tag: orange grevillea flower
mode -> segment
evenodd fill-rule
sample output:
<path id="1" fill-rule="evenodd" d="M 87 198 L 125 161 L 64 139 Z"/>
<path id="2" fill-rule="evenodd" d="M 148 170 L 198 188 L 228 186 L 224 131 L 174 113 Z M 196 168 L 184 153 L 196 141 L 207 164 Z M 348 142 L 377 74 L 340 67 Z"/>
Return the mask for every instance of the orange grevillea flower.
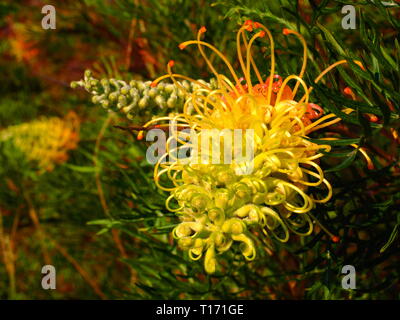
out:
<path id="1" fill-rule="evenodd" d="M 76 148 L 79 140 L 79 120 L 77 116 L 74 112 L 70 112 L 64 119 L 55 117 L 36 120 L 26 123 L 24 123 L 9 127 L 0 132 L 0 141 L 11 141 L 17 148 L 23 152 L 27 159 L 36 163 L 41 171 L 51 171 L 55 165 L 65 162 L 68 158 L 68 151 Z"/>
<path id="2" fill-rule="evenodd" d="M 236 36 L 238 61 L 241 71 L 236 70 L 220 50 L 201 39 L 206 30 L 203 26 L 197 34 L 197 39 L 184 42 L 179 45 L 182 50 L 195 45 L 216 79 L 216 88 L 172 71 L 173 61 L 168 62 L 168 74 L 155 80 L 153 86 L 167 78 L 171 79 L 177 88 L 185 92 L 187 97 L 182 113 L 154 119 L 146 123 L 145 128 L 157 122 L 175 121 L 180 128 L 191 128 L 201 138 L 203 129 L 253 129 L 255 133 L 253 142 L 255 155 L 252 163 L 254 170 L 249 174 L 239 174 L 241 168 L 246 167 L 249 163 L 245 161 L 228 164 L 213 164 L 209 163 L 195 164 L 168 160 L 178 151 L 191 146 L 186 141 L 185 133 L 176 129 L 167 142 L 166 152 L 155 166 L 154 180 L 158 187 L 171 193 L 166 204 L 168 209 L 177 213 L 182 222 L 174 229 L 173 234 L 181 247 L 187 250 L 191 259 L 196 260 L 204 256 L 205 270 L 210 273 L 215 272 L 217 265 L 217 254 L 225 252 L 235 243 L 239 243 L 244 257 L 249 261 L 256 257 L 255 241 L 260 240 L 260 234 L 273 237 L 283 242 L 288 241 L 290 232 L 303 236 L 311 234 L 315 218 L 311 213 L 317 204 L 329 201 L 332 194 L 332 188 L 317 160 L 325 155 L 320 150 L 330 151 L 330 145 L 318 145 L 304 138 L 313 132 L 338 122 L 342 120 L 332 113 L 324 114 L 323 108 L 309 101 L 312 87 L 307 86 L 303 78 L 307 65 L 307 46 L 303 37 L 296 31 L 284 29 L 282 34 L 296 36 L 303 45 L 303 59 L 300 72 L 283 78 L 276 74 L 274 41 L 270 31 L 261 23 L 246 21 L 239 29 Z M 269 75 L 264 79 L 256 64 L 252 52 L 254 41 L 264 40 L 269 44 L 271 61 Z M 225 75 L 217 71 L 208 55 L 210 51 L 219 57 L 225 64 L 229 73 Z M 326 69 L 314 80 L 318 83 L 328 71 L 348 61 L 342 59 Z M 178 79 L 186 79 L 199 88 L 189 93 Z M 315 196 L 312 191 L 321 188 L 326 191 L 326 196 Z M 161 176 L 165 176 L 172 184 L 163 186 Z M 177 140 L 180 146 L 173 148 L 171 140 Z M 342 112 L 351 113 L 352 109 L 346 109 Z M 339 239 L 330 234 L 336 243 Z M 225 139 L 220 145 L 227 145 Z"/>

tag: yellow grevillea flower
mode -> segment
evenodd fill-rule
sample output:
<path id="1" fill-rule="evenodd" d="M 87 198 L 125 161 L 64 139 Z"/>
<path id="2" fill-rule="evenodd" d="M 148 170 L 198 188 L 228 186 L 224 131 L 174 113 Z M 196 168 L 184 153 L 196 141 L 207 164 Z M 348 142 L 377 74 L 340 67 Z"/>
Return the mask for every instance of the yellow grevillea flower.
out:
<path id="1" fill-rule="evenodd" d="M 11 140 L 16 147 L 23 152 L 28 160 L 36 162 L 41 171 L 50 171 L 54 168 L 55 164 L 59 164 L 65 162 L 68 158 L 67 150 L 75 149 L 79 140 L 79 119 L 75 113 L 71 112 L 64 119 L 55 117 L 51 118 L 35 120 L 31 122 L 19 124 L 20 125 L 11 126 L 0 132 L 0 141 Z"/>
<path id="2" fill-rule="evenodd" d="M 237 71 L 220 51 L 208 43 L 201 40 L 205 27 L 200 28 L 196 40 L 187 41 L 178 46 L 182 49 L 195 44 L 216 79 L 217 89 L 183 75 L 172 73 L 173 61 L 168 62 L 168 74 L 153 81 L 153 87 L 162 80 L 168 78 L 189 97 L 184 105 L 182 113 L 154 119 L 144 125 L 148 128 L 158 121 L 159 127 L 168 126 L 167 121 L 175 121 L 177 127 L 167 141 L 166 152 L 155 166 L 154 179 L 158 187 L 171 193 L 165 205 L 182 219 L 172 233 L 182 248 L 187 250 L 191 259 L 196 260 L 205 257 L 205 270 L 209 273 L 215 272 L 217 265 L 216 254 L 225 252 L 236 242 L 240 243 L 243 256 L 249 261 L 256 257 L 255 239 L 263 233 L 253 231 L 262 230 L 265 236 L 273 236 L 283 242 L 288 241 L 290 232 L 304 236 L 313 233 L 312 211 L 316 204 L 329 201 L 333 190 L 317 161 L 324 155 L 320 150 L 330 151 L 330 145 L 317 145 L 304 138 L 310 133 L 342 120 L 333 114 L 323 115 L 322 108 L 309 102 L 311 88 L 302 80 L 307 64 L 307 48 L 304 38 L 295 31 L 284 29 L 283 34 L 296 36 L 304 46 L 303 63 L 299 74 L 289 76 L 284 80 L 275 73 L 275 61 L 274 42 L 270 31 L 258 22 L 246 21 L 237 33 L 237 54 L 242 73 L 238 75 Z M 203 129 L 253 129 L 255 133 L 253 142 L 255 154 L 252 174 L 238 174 L 238 169 L 247 163 L 217 164 L 205 163 L 201 164 L 185 163 L 175 160 L 177 152 L 191 146 L 184 131 L 185 127 L 194 130 L 200 139 Z M 271 61 L 269 77 L 264 80 L 252 56 L 252 44 L 258 39 L 269 40 Z M 229 71 L 229 76 L 217 72 L 205 50 L 210 50 L 223 60 Z M 189 93 L 177 79 L 184 79 L 198 85 L 198 89 Z M 326 196 L 318 198 L 312 196 L 309 191 L 319 186 L 326 192 Z M 316 83 L 335 66 L 348 62 L 344 60 L 334 64 L 322 72 L 316 79 Z M 169 186 L 161 185 L 163 175 L 171 182 Z M 252 84 L 252 73 L 258 81 Z M 173 140 L 178 141 L 178 147 L 173 147 Z M 254 36 L 248 37 L 247 32 L 253 32 Z M 354 110 L 347 109 L 343 112 L 349 113 Z M 302 96 L 297 98 L 301 90 Z"/>

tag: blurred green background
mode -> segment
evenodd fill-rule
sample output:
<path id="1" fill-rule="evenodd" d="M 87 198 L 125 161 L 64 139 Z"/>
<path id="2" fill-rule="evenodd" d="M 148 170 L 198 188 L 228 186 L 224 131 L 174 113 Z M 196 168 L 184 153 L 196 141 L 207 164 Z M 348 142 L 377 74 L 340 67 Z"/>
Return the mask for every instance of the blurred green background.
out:
<path id="1" fill-rule="evenodd" d="M 11 299 L 398 299 L 400 295 L 400 269 L 398 229 L 400 224 L 399 155 L 399 140 L 395 130 L 399 129 L 400 99 L 399 44 L 400 6 L 385 7 L 377 1 L 356 1 L 357 30 L 342 30 L 342 6 L 355 1 L 295 0 L 257 1 L 156 0 L 70 1 L 0 1 L 0 134 L 10 127 L 45 117 L 65 118 L 69 112 L 74 112 L 80 120 L 79 146 L 68 151 L 68 158 L 49 170 L 42 170 L 14 145 L 0 140 L 0 299 Z M 84 90 L 71 90 L 69 82 L 81 79 L 85 69 L 91 69 L 98 78 L 151 80 L 165 73 L 167 61 L 174 59 L 179 73 L 209 81 L 211 75 L 205 63 L 196 52 L 179 50 L 178 43 L 195 38 L 198 28 L 207 26 L 206 38 L 235 62 L 235 32 L 246 19 L 258 20 L 269 27 L 277 43 L 277 71 L 282 77 L 298 72 L 302 62 L 302 50 L 299 41 L 282 36 L 282 28 L 298 29 L 304 35 L 310 50 L 310 61 L 305 78 L 308 85 L 327 66 L 343 58 L 360 59 L 367 68 L 362 72 L 354 65 L 334 71 L 313 92 L 313 101 L 333 112 L 348 106 L 356 107 L 358 112 L 335 129 L 349 138 L 360 138 L 360 144 L 367 149 L 375 165 L 375 170 L 368 170 L 363 158 L 346 145 L 338 145 L 323 163 L 323 168 L 331 168 L 329 178 L 334 188 L 334 198 L 327 204 L 318 206 L 314 213 L 322 224 L 340 237 L 340 242 L 334 244 L 324 231 L 317 227 L 314 234 L 304 239 L 294 237 L 286 245 L 276 243 L 273 253 L 260 249 L 258 257 L 253 263 L 244 262 L 237 252 L 226 253 L 222 257 L 230 267 L 224 274 L 206 275 L 201 262 L 192 262 L 176 245 L 170 234 L 178 219 L 164 208 L 165 194 L 157 189 L 152 180 L 153 167 L 145 161 L 146 145 L 112 126 L 132 124 L 123 115 L 111 114 L 93 104 Z M 357 290 L 344 290 L 341 286 L 341 267 L 347 264 L 355 265 L 357 273 Z M 41 269 L 44 264 L 55 265 L 57 272 L 57 290 L 43 290 Z M 55 5 L 57 29 L 43 30 L 41 8 L 46 4 Z M 269 67 L 267 53 L 261 48 L 261 54 L 256 57 L 258 66 L 264 64 L 265 74 Z M 356 103 L 343 93 L 344 87 L 351 87 L 357 98 Z M 378 122 L 370 122 L 367 113 L 377 115 Z M 138 125 L 149 119 L 144 117 L 133 122 Z"/>

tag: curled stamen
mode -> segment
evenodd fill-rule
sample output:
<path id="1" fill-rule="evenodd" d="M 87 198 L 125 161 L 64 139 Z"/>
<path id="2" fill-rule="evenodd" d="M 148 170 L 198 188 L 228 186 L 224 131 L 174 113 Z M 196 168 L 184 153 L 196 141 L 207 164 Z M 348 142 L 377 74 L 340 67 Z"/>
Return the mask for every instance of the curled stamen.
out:
<path id="1" fill-rule="evenodd" d="M 192 41 L 187 41 L 181 44 L 180 45 L 180 49 L 184 48 L 189 45 L 193 44 L 197 44 L 205 46 L 209 48 L 213 51 L 224 61 L 231 73 L 234 78 L 236 83 L 239 83 L 239 80 L 232 66 L 223 54 L 217 49 L 213 46 L 205 42 L 201 41 L 190 40 Z"/>
<path id="2" fill-rule="evenodd" d="M 300 73 L 298 74 L 299 78 L 303 78 L 304 73 L 306 69 L 307 63 L 307 45 L 303 36 L 297 32 L 292 30 L 286 29 L 287 28 L 283 29 L 283 34 L 286 35 L 292 34 L 296 35 L 299 39 L 303 46 L 303 62 Z M 293 98 L 295 97 L 300 83 L 298 82 L 297 82 L 294 88 L 293 93 Z"/>
<path id="3" fill-rule="evenodd" d="M 247 52 L 246 54 L 247 58 L 246 71 L 245 75 L 249 88 L 249 92 L 253 91 L 252 90 L 252 86 L 250 72 L 251 51 L 251 47 L 255 39 L 259 37 L 263 37 L 265 36 L 265 32 L 264 31 L 260 31 L 251 38 L 248 44 L 247 48 Z"/>
<path id="4" fill-rule="evenodd" d="M 268 36 L 270 43 L 271 61 L 270 78 L 271 80 L 275 73 L 275 60 L 274 41 L 271 32 L 263 25 L 259 23 L 256 25 L 263 30 L 265 31 Z M 267 100 L 267 104 L 270 105 L 271 104 L 272 86 L 272 80 L 269 84 L 268 89 Z"/>
<path id="5" fill-rule="evenodd" d="M 208 66 L 214 74 L 216 77 L 220 87 L 222 87 L 220 80 L 220 76 L 219 74 L 213 66 L 211 62 L 206 55 L 200 43 L 198 43 L 198 48 L 200 52 L 200 53 Z M 206 28 L 204 26 L 199 29 L 197 37 L 197 41 L 199 42 L 201 41 L 200 38 L 202 34 L 206 32 Z"/>
<path id="6" fill-rule="evenodd" d="M 367 163 L 367 166 L 369 170 L 373 170 L 374 169 L 374 165 L 365 148 L 361 147 L 360 147 L 356 144 L 352 144 L 350 145 L 356 149 L 361 152 L 361 153 L 364 157 Z"/>
<path id="7" fill-rule="evenodd" d="M 348 61 L 346 60 L 341 60 L 337 62 L 328 67 L 323 71 L 320 74 L 314 81 L 316 83 L 317 83 L 329 72 L 333 69 L 342 64 L 348 63 Z M 359 65 L 362 70 L 366 70 L 365 69 L 361 62 L 356 60 L 352 62 L 356 63 L 355 64 Z"/>
<path id="8" fill-rule="evenodd" d="M 244 27 L 242 26 L 239 30 L 237 34 L 237 51 L 239 62 L 241 66 L 244 75 L 246 73 L 246 69 L 242 56 L 240 40 L 240 35 L 242 36 L 243 44 L 244 44 L 244 48 L 247 53 L 248 42 L 247 44 L 246 36 L 244 32 Z M 262 78 L 258 69 L 254 61 L 253 57 L 250 56 L 250 60 L 253 68 L 256 74 L 258 80 L 261 85 L 263 82 Z"/>

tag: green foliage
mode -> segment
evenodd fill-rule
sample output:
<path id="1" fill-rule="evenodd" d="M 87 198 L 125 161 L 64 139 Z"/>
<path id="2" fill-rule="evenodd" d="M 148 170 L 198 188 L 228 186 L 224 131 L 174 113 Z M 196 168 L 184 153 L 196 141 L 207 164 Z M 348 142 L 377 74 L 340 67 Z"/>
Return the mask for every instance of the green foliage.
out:
<path id="1" fill-rule="evenodd" d="M 1 82 L 0 129 L 42 116 L 63 115 L 74 109 L 82 121 L 79 147 L 69 152 L 68 161 L 41 175 L 12 144 L 0 142 L 0 209 L 4 231 L 14 243 L 16 294 L 10 295 L 11 281 L 0 250 L 0 297 L 34 299 L 96 298 L 139 299 L 399 299 L 399 214 L 400 194 L 398 138 L 393 137 L 393 130 L 399 130 L 400 100 L 400 82 L 399 7 L 385 8 L 377 1 L 357 1 L 357 30 L 341 29 L 341 7 L 355 1 L 297 1 L 293 0 L 261 1 L 250 0 L 216 1 L 211 7 L 206 1 L 154 0 L 147 1 L 123 0 L 113 1 L 87 0 L 82 2 L 66 1 L 58 2 L 57 33 L 46 33 L 33 27 L 27 36 L 40 50 L 39 57 L 18 61 L 11 49 L 14 36 L 5 38 L 0 51 Z M 277 73 L 283 76 L 299 73 L 302 60 L 302 48 L 299 41 L 282 36 L 283 27 L 301 32 L 309 45 L 309 61 L 305 81 L 314 87 L 310 100 L 343 118 L 344 125 L 331 130 L 332 135 L 346 138 L 328 141 L 315 134 L 311 137 L 314 142 L 333 146 L 321 164 L 334 188 L 333 198 L 326 204 L 317 205 L 312 214 L 318 219 L 316 232 L 307 238 L 296 238 L 284 245 L 273 240 L 259 248 L 257 259 L 251 263 L 240 260 L 240 250 L 224 253 L 220 260 L 226 271 L 212 276 L 204 274 L 202 263 L 192 261 L 177 246 L 170 234 L 179 219 L 164 208 L 167 194 L 154 187 L 152 168 L 145 159 L 146 142 L 137 142 L 130 134 L 113 127 L 133 124 L 120 114 L 110 114 L 99 108 L 94 108 L 89 96 L 70 89 L 67 83 L 81 78 L 85 69 L 95 70 L 96 78 L 113 78 L 135 86 L 165 73 L 167 62 L 174 58 L 177 71 L 193 78 L 210 79 L 211 74 L 195 50 L 179 50 L 178 43 L 195 38 L 197 29 L 203 25 L 207 27 L 206 39 L 234 59 L 236 52 L 233 31 L 248 18 L 269 26 L 277 44 Z M 25 21 L 30 9 L 22 4 L 0 5 L 1 24 L 11 29 L 14 22 L 19 21 L 34 26 L 38 21 Z M 59 291 L 45 291 L 39 287 L 46 251 L 57 269 Z M 357 273 L 357 290 L 346 291 L 341 288 L 341 267 L 347 264 L 355 265 Z M 355 62 L 340 66 L 316 85 L 312 82 L 326 67 L 341 59 L 362 61 L 365 71 Z M 134 124 L 142 124 L 156 113 L 161 115 L 160 103 L 154 102 L 152 112 L 135 113 Z M 262 50 L 267 43 L 255 42 L 255 57 L 259 65 L 268 60 Z M 352 147 L 354 143 L 367 149 L 376 169 L 369 170 L 359 149 Z M 31 215 L 35 210 L 48 240 L 43 241 Z M 71 257 L 100 288 L 100 294 L 78 270 Z M 84 89 L 97 96 L 103 94 L 97 81 Z M 132 25 L 134 30 L 132 55 L 126 54 Z M 343 93 L 344 87 L 350 87 L 356 96 L 355 101 Z M 333 243 L 324 228 L 341 238 L 338 243 Z M 357 111 L 348 115 L 340 111 L 347 106 Z M 369 122 L 368 114 L 377 115 L 379 122 Z M 269 73 L 269 66 L 264 63 L 263 76 Z M 66 250 L 63 255 L 57 244 Z"/>

